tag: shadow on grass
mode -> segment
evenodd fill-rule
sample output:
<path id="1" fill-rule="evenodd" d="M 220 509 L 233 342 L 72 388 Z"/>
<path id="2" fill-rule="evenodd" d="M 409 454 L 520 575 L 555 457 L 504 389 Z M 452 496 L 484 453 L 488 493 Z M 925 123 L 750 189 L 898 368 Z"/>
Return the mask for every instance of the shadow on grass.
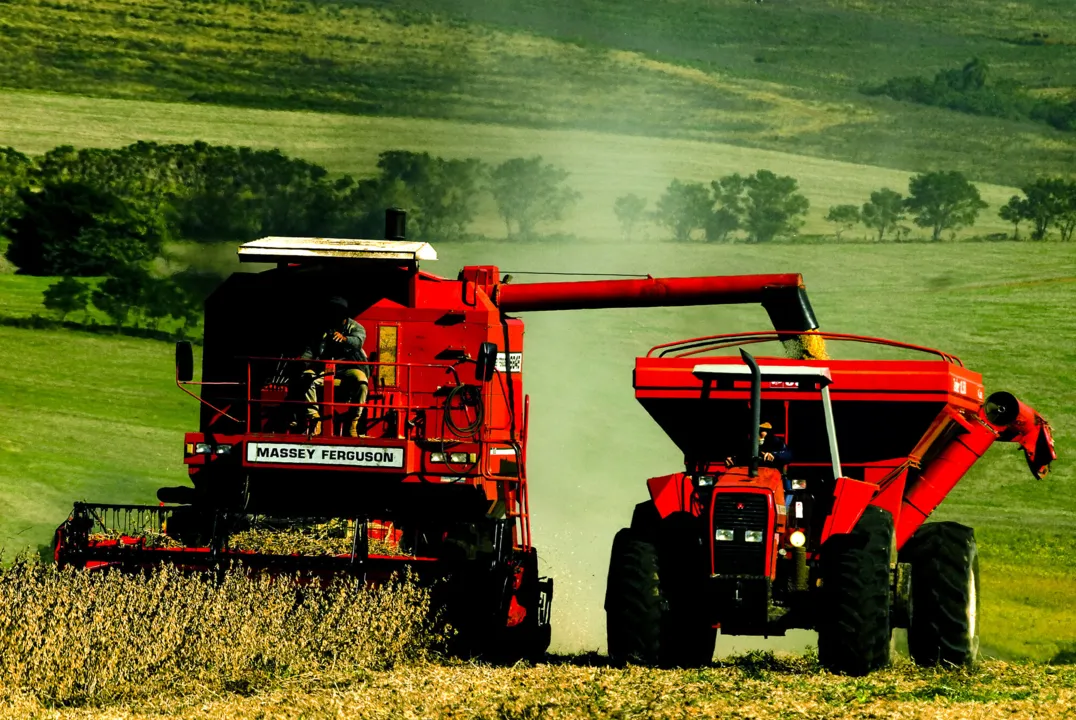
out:
<path id="1" fill-rule="evenodd" d="M 203 342 L 199 333 L 188 334 L 182 331 L 168 331 L 146 328 L 123 326 L 119 327 L 99 324 L 93 322 L 85 323 L 70 321 L 62 321 L 43 317 L 35 314 L 28 317 L 18 317 L 0 316 L 0 326 L 42 330 L 68 330 L 91 333 L 101 335 L 123 336 L 171 342 L 186 340 L 199 345 Z"/>

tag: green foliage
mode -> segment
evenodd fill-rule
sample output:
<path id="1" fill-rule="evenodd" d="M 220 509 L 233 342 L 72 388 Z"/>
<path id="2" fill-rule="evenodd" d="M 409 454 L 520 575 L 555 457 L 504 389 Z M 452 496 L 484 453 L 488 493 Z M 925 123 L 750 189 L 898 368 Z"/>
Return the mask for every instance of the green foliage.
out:
<path id="1" fill-rule="evenodd" d="M 797 181 L 789 176 L 779 176 L 768 170 L 760 170 L 744 180 L 745 191 L 743 228 L 747 231 L 749 240 L 756 242 L 766 242 L 776 238 L 794 234 L 801 225 L 809 207 L 809 202 L 806 197 L 799 193 Z"/>
<path id="2" fill-rule="evenodd" d="M 904 219 L 905 200 L 901 194 L 887 188 L 871 193 L 870 200 L 863 205 L 861 212 L 862 221 L 865 226 L 878 232 L 878 242 L 883 241 L 887 231 L 899 225 Z"/>
<path id="3" fill-rule="evenodd" d="M 646 200 L 634 194 L 628 194 L 617 198 L 614 203 L 614 213 L 621 227 L 625 241 L 631 242 L 633 231 L 645 218 Z"/>
<path id="4" fill-rule="evenodd" d="M 465 235 L 468 226 L 476 215 L 487 171 L 485 165 L 476 159 L 448 160 L 425 153 L 391 150 L 380 154 L 377 166 L 381 173 L 379 178 L 359 184 L 356 195 L 365 201 L 361 203 L 381 221 L 383 208 L 395 205 L 415 209 L 409 219 L 409 234 L 422 239 L 458 239 Z M 372 202 L 375 198 L 383 200 L 381 205 Z M 390 199 L 397 201 L 392 203 L 384 202 Z"/>
<path id="5" fill-rule="evenodd" d="M 1005 205 L 1000 208 L 998 214 L 1000 218 L 1013 224 L 1013 240 L 1019 240 L 1019 227 L 1022 222 L 1030 217 L 1030 204 L 1026 198 L 1021 198 L 1018 196 L 1013 196 Z"/>
<path id="6" fill-rule="evenodd" d="M 933 241 L 939 241 L 943 230 L 954 230 L 974 224 L 979 212 L 988 206 L 981 198 L 978 189 L 959 171 L 938 171 L 916 175 L 909 181 L 909 196 L 904 205 L 915 215 L 915 222 L 918 226 L 931 229 Z"/>
<path id="7" fill-rule="evenodd" d="M 1076 228 L 1076 182 L 1066 180 L 1062 178 L 1040 178 L 1022 187 L 1025 197 L 1014 196 L 998 213 L 1002 218 L 1014 224 L 1014 237 L 1020 221 L 1028 220 L 1035 226 L 1032 235 L 1034 240 L 1045 240 L 1051 224 L 1057 226 L 1062 241 L 1066 242 L 1071 239 Z"/>
<path id="8" fill-rule="evenodd" d="M 706 240 L 713 242 L 725 241 L 729 238 L 730 234 L 740 227 L 740 219 L 733 211 L 727 208 L 719 208 L 713 211 L 707 219 L 705 227 Z"/>
<path id="9" fill-rule="evenodd" d="M 91 276 L 106 274 L 117 267 L 150 259 L 158 255 L 166 234 L 165 222 L 160 212 L 147 203 L 118 197 L 107 191 L 78 182 L 66 181 L 47 185 L 36 192 L 25 189 L 19 193 L 24 206 L 22 214 L 10 222 L 10 244 L 5 256 L 25 274 Z"/>
<path id="10" fill-rule="evenodd" d="M 851 229 L 862 221 L 860 210 L 856 205 L 845 204 L 830 207 L 825 219 L 835 225 L 835 235 L 838 242 L 841 240 L 841 233 Z"/>
<path id="11" fill-rule="evenodd" d="M 113 320 L 114 325 L 118 328 L 125 324 L 133 311 L 138 311 L 145 303 L 154 288 L 154 280 L 145 269 L 137 265 L 130 265 L 116 269 L 112 275 L 104 280 L 92 293 L 92 303 Z"/>
<path id="12" fill-rule="evenodd" d="M 518 235 L 526 238 L 533 237 L 538 224 L 561 219 L 565 211 L 579 199 L 580 194 L 563 184 L 568 178 L 567 172 L 550 164 L 544 164 L 540 155 L 529 158 L 513 158 L 497 166 L 490 174 L 490 189 L 501 216 L 505 223 L 508 237 L 513 237 L 513 224 Z"/>
<path id="13" fill-rule="evenodd" d="M 713 201 L 705 186 L 700 183 L 684 182 L 673 180 L 659 199 L 653 216 L 657 223 L 671 230 L 676 241 L 688 241 L 694 231 L 705 228 L 710 217 Z"/>
<path id="14" fill-rule="evenodd" d="M 731 174 L 711 183 L 714 211 L 707 220 L 705 227 L 707 239 L 711 241 L 725 241 L 730 234 L 741 227 L 744 208 L 745 178 L 738 174 Z"/>
<path id="15" fill-rule="evenodd" d="M 66 277 L 49 286 L 43 293 L 43 306 L 48 309 L 59 313 L 62 322 L 70 313 L 79 311 L 85 312 L 90 301 L 91 289 L 88 284 L 71 277 Z"/>
<path id="16" fill-rule="evenodd" d="M 21 213 L 23 205 L 20 194 L 29 184 L 29 171 L 31 167 L 31 161 L 27 156 L 10 147 L 2 147 L 0 151 L 0 235 L 6 231 L 9 221 Z"/>
<path id="17" fill-rule="evenodd" d="M 966 113 L 1012 119 L 1031 119 L 1047 123 L 1057 129 L 1065 131 L 1076 131 L 1076 100 L 1068 102 L 1033 98 L 1013 82 L 988 84 L 988 64 L 976 57 L 958 70 L 945 70 L 938 72 L 932 80 L 917 76 L 894 78 L 880 86 L 866 89 L 867 94 L 890 96 L 894 99 L 947 108 Z"/>

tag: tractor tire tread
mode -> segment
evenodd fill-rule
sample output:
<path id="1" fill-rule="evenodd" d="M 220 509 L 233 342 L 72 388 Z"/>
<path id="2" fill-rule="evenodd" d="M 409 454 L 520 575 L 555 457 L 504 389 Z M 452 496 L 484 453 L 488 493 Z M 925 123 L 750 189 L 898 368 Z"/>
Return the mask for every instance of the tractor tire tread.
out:
<path id="1" fill-rule="evenodd" d="M 889 664 L 891 651 L 890 605 L 890 564 L 894 523 L 890 512 L 869 505 L 851 533 L 831 537 L 822 548 L 821 559 L 822 585 L 817 626 L 819 662 L 830 671 L 851 675 L 863 675 Z"/>

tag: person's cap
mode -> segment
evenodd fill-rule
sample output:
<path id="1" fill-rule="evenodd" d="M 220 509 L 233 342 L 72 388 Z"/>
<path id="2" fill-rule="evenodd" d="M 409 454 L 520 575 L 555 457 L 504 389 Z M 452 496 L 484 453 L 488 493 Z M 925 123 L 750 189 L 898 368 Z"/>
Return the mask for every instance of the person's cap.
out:
<path id="1" fill-rule="evenodd" d="M 762 422 L 759 426 L 760 429 L 764 429 L 768 430 L 773 428 L 772 427 L 771 423 L 767 422 Z"/>
<path id="2" fill-rule="evenodd" d="M 326 308 L 335 310 L 339 309 L 346 313 L 349 307 L 348 303 L 344 298 L 337 296 L 328 299 L 325 304 Z"/>

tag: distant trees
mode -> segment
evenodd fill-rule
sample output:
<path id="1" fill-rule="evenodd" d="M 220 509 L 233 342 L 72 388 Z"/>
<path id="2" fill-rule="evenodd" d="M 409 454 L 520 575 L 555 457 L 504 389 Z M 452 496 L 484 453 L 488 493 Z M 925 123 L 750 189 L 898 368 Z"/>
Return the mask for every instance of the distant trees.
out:
<path id="1" fill-rule="evenodd" d="M 0 148 L 0 235 L 5 234 L 9 221 L 20 213 L 22 208 L 22 201 L 19 193 L 28 183 L 27 177 L 32 166 L 30 159 L 25 155 L 9 147 Z"/>
<path id="2" fill-rule="evenodd" d="M 916 76 L 892 78 L 880 86 L 865 89 L 866 94 L 890 96 L 894 99 L 945 108 L 971 114 L 1017 119 L 1025 118 L 1043 122 L 1063 131 L 1076 131 L 1076 100 L 1066 101 L 1048 97 L 1033 97 L 1012 81 L 990 83 L 990 71 L 986 62 L 975 57 L 961 68 L 942 70 L 931 79 Z"/>
<path id="3" fill-rule="evenodd" d="M 630 242 L 634 231 L 638 225 L 644 221 L 645 215 L 646 200 L 634 194 L 628 194 L 617 198 L 614 203 L 614 213 L 620 225 L 625 241 Z"/>
<path id="4" fill-rule="evenodd" d="M 1026 220 L 1032 224 L 1032 238 L 1036 240 L 1045 240 L 1051 226 L 1056 226 L 1062 241 L 1070 241 L 1076 228 L 1076 182 L 1058 178 L 1040 178 L 1020 188 L 1025 197 L 1014 196 L 999 211 L 999 217 L 1014 224 L 1014 238 L 1020 223 Z"/>
<path id="5" fill-rule="evenodd" d="M 159 254 L 166 234 L 165 222 L 160 212 L 144 203 L 121 198 L 106 191 L 79 182 L 62 181 L 42 187 L 38 192 L 20 189 L 19 197 L 24 206 L 22 213 L 10 222 L 8 233 L 11 240 L 6 256 L 22 273 L 38 275 L 98 276 L 106 274 L 119 267 L 151 259 Z"/>
<path id="6" fill-rule="evenodd" d="M 887 188 L 883 188 L 871 193 L 869 201 L 862 206 L 861 215 L 863 224 L 868 228 L 877 231 L 879 242 L 883 241 L 888 230 L 898 226 L 905 219 L 905 200 L 901 194 Z"/>
<path id="7" fill-rule="evenodd" d="M 71 312 L 85 312 L 90 301 L 92 290 L 88 284 L 71 277 L 65 277 L 47 288 L 43 294 L 43 304 L 45 308 L 58 313 L 62 323 Z"/>
<path id="8" fill-rule="evenodd" d="M 825 220 L 835 225 L 835 236 L 837 241 L 840 242 L 842 232 L 850 230 L 862 221 L 860 208 L 854 205 L 846 204 L 829 207 Z"/>
<path id="9" fill-rule="evenodd" d="M 507 235 L 513 238 L 513 225 L 517 236 L 532 237 L 538 224 L 561 219 L 565 211 L 579 199 L 580 194 L 565 185 L 569 174 L 556 166 L 544 163 L 540 155 L 529 158 L 516 158 L 508 160 L 494 168 L 490 174 L 490 189 L 506 228 Z"/>
<path id="10" fill-rule="evenodd" d="M 982 200 L 978 190 L 963 174 L 957 171 L 938 171 L 916 175 L 909 181 L 909 196 L 905 203 L 906 208 L 915 216 L 914 224 L 931 230 L 933 240 L 938 241 L 944 230 L 956 230 L 973 224 L 980 211 L 988 206 Z"/>
<path id="11" fill-rule="evenodd" d="M 703 230 L 708 241 L 724 241 L 735 231 L 743 229 L 749 242 L 766 242 L 778 237 L 793 234 L 800 226 L 809 206 L 807 198 L 798 192 L 798 186 L 795 178 L 778 176 L 769 170 L 760 170 L 749 177 L 733 174 L 712 182 L 709 190 L 703 184 L 673 180 L 657 203 L 654 220 L 672 231 L 674 239 L 681 241 L 689 240 L 696 231 Z"/>
<path id="12" fill-rule="evenodd" d="M 673 179 L 664 194 L 658 200 L 654 216 L 655 221 L 671 231 L 675 240 L 682 241 L 689 240 L 695 231 L 704 229 L 709 218 L 713 204 L 713 200 L 705 186 L 700 183 L 686 182 Z"/>

